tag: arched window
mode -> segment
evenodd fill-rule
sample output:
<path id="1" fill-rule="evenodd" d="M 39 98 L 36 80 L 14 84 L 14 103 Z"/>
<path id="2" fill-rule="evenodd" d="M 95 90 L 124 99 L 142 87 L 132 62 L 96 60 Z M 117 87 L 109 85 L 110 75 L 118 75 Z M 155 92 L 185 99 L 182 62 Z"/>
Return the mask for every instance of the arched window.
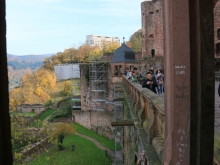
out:
<path id="1" fill-rule="evenodd" d="M 152 58 L 156 57 L 155 56 L 155 50 L 153 48 L 151 51 Z"/>
<path id="2" fill-rule="evenodd" d="M 220 29 L 218 29 L 217 32 L 217 37 L 219 41 L 220 39 Z"/>

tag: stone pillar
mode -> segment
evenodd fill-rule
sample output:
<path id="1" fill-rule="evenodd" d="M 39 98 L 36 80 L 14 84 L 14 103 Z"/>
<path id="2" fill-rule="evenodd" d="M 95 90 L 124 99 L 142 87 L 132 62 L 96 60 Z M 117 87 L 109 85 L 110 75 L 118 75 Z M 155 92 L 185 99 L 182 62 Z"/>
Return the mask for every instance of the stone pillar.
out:
<path id="1" fill-rule="evenodd" d="M 163 5 L 164 11 L 164 48 L 165 80 L 165 116 L 166 130 L 164 156 L 164 165 L 205 165 L 212 164 L 213 160 L 213 148 L 214 126 L 214 55 L 213 46 L 214 42 L 213 35 L 213 6 L 212 1 L 206 0 L 202 1 L 198 0 L 182 1 L 184 0 L 165 0 Z"/>
<path id="2" fill-rule="evenodd" d="M 213 157 L 214 135 L 214 122 L 215 84 L 215 72 L 214 53 L 214 42 L 213 1 L 207 0 L 190 0 L 190 6 L 189 10 L 190 14 L 190 38 L 191 66 L 191 102 L 190 135 L 191 133 L 190 140 L 190 163 L 193 165 L 209 165 L 213 164 Z"/>
<path id="3" fill-rule="evenodd" d="M 5 0 L 1 0 L 3 1 L 0 1 L 0 76 L 1 74 L 0 82 L 0 86 L 1 90 L 0 95 L 1 99 L 0 100 L 0 109 L 1 113 L 0 118 L 0 164 L 5 165 L 11 165 L 13 160 L 12 159 L 11 134 L 10 136 L 11 131 L 10 126 L 9 107 L 8 83 L 7 68 L 6 44 L 6 29 L 5 10 Z"/>

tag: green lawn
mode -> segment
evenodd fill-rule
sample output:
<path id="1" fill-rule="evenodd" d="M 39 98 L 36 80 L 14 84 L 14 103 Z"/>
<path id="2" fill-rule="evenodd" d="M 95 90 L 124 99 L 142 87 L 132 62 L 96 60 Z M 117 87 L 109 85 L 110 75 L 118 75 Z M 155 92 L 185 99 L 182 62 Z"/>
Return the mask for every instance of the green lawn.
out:
<path id="1" fill-rule="evenodd" d="M 55 147 L 51 149 L 47 152 L 45 152 L 37 158 L 37 159 L 30 163 L 30 165 L 50 165 L 48 164 L 57 165 L 110 165 L 111 163 L 110 156 L 106 157 L 104 151 L 97 148 L 95 144 L 92 142 L 76 135 L 71 135 L 67 137 L 63 140 L 63 145 L 65 149 L 62 151 L 58 151 L 56 148 L 58 147 Z M 75 149 L 73 152 L 71 149 L 71 144 L 75 144 Z"/>
<path id="2" fill-rule="evenodd" d="M 66 80 L 57 82 L 55 87 L 54 88 L 50 93 L 49 96 L 50 94 L 50 99 L 52 103 L 55 103 L 56 102 L 64 99 L 68 97 L 63 93 L 63 91 L 66 81 L 71 81 L 71 84 L 80 84 L 80 79 L 72 79 L 70 80 Z M 76 95 L 80 95 L 80 86 L 78 85 L 73 85 L 72 88 L 73 94 Z"/>
<path id="3" fill-rule="evenodd" d="M 55 111 L 54 109 L 49 109 L 45 111 L 37 118 L 42 121 L 45 119 Z"/>
<path id="4" fill-rule="evenodd" d="M 100 135 L 88 129 L 77 123 L 71 123 L 72 126 L 76 128 L 76 132 L 86 135 L 95 139 L 101 143 L 102 145 L 111 150 L 115 150 L 115 145 L 114 141 Z M 121 149 L 120 145 L 117 145 L 117 149 L 119 150 Z"/>
<path id="5" fill-rule="evenodd" d="M 32 112 L 19 112 L 15 111 L 10 113 L 11 115 L 20 116 L 28 117 L 32 117 L 36 116 L 36 113 Z"/>
<path id="6" fill-rule="evenodd" d="M 30 125 L 33 127 L 39 128 L 43 126 L 42 120 L 43 121 L 45 119 L 55 111 L 54 109 L 49 109 L 45 111 Z"/>

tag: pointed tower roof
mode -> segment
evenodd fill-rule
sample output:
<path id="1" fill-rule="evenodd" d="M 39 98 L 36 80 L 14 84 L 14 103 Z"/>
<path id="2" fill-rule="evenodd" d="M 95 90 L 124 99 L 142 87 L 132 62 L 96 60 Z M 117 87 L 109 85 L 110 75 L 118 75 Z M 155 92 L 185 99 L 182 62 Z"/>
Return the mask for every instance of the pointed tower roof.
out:
<path id="1" fill-rule="evenodd" d="M 119 48 L 115 50 L 113 54 L 113 58 L 111 63 L 115 63 L 128 62 L 137 62 L 135 58 L 135 54 L 133 50 L 130 48 L 124 43 Z"/>

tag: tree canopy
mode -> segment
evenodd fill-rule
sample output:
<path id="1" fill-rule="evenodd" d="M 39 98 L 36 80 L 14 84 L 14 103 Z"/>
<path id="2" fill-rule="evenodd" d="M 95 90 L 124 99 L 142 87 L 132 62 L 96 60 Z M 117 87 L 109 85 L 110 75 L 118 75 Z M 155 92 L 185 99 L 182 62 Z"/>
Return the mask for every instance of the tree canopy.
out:
<path id="1" fill-rule="evenodd" d="M 137 31 L 132 35 L 131 36 L 129 40 L 129 43 L 127 45 L 131 47 L 134 51 L 135 52 L 141 52 L 142 48 L 142 30 L 140 29 Z"/>
<path id="2" fill-rule="evenodd" d="M 54 65 L 66 63 L 86 63 L 94 59 L 99 59 L 106 53 L 111 53 L 115 51 L 120 45 L 116 42 L 112 41 L 113 42 L 109 42 L 105 40 L 103 40 L 101 44 L 101 46 L 96 46 L 98 45 L 92 46 L 84 44 L 80 46 L 77 48 L 70 48 L 63 51 L 65 52 L 58 52 L 57 54 L 47 58 L 46 57 L 43 63 L 43 67 L 46 69 L 52 70 L 54 69 Z"/>
<path id="3" fill-rule="evenodd" d="M 48 70 L 42 69 L 38 69 L 38 70 L 33 73 L 34 74 L 29 73 L 24 75 L 22 78 L 22 80 L 19 88 L 16 88 L 9 92 L 9 102 L 10 110 L 15 110 L 17 106 L 18 105 L 24 103 L 32 104 L 37 103 L 45 103 L 50 99 L 49 92 L 53 89 L 56 84 L 56 78 L 55 74 Z"/>

